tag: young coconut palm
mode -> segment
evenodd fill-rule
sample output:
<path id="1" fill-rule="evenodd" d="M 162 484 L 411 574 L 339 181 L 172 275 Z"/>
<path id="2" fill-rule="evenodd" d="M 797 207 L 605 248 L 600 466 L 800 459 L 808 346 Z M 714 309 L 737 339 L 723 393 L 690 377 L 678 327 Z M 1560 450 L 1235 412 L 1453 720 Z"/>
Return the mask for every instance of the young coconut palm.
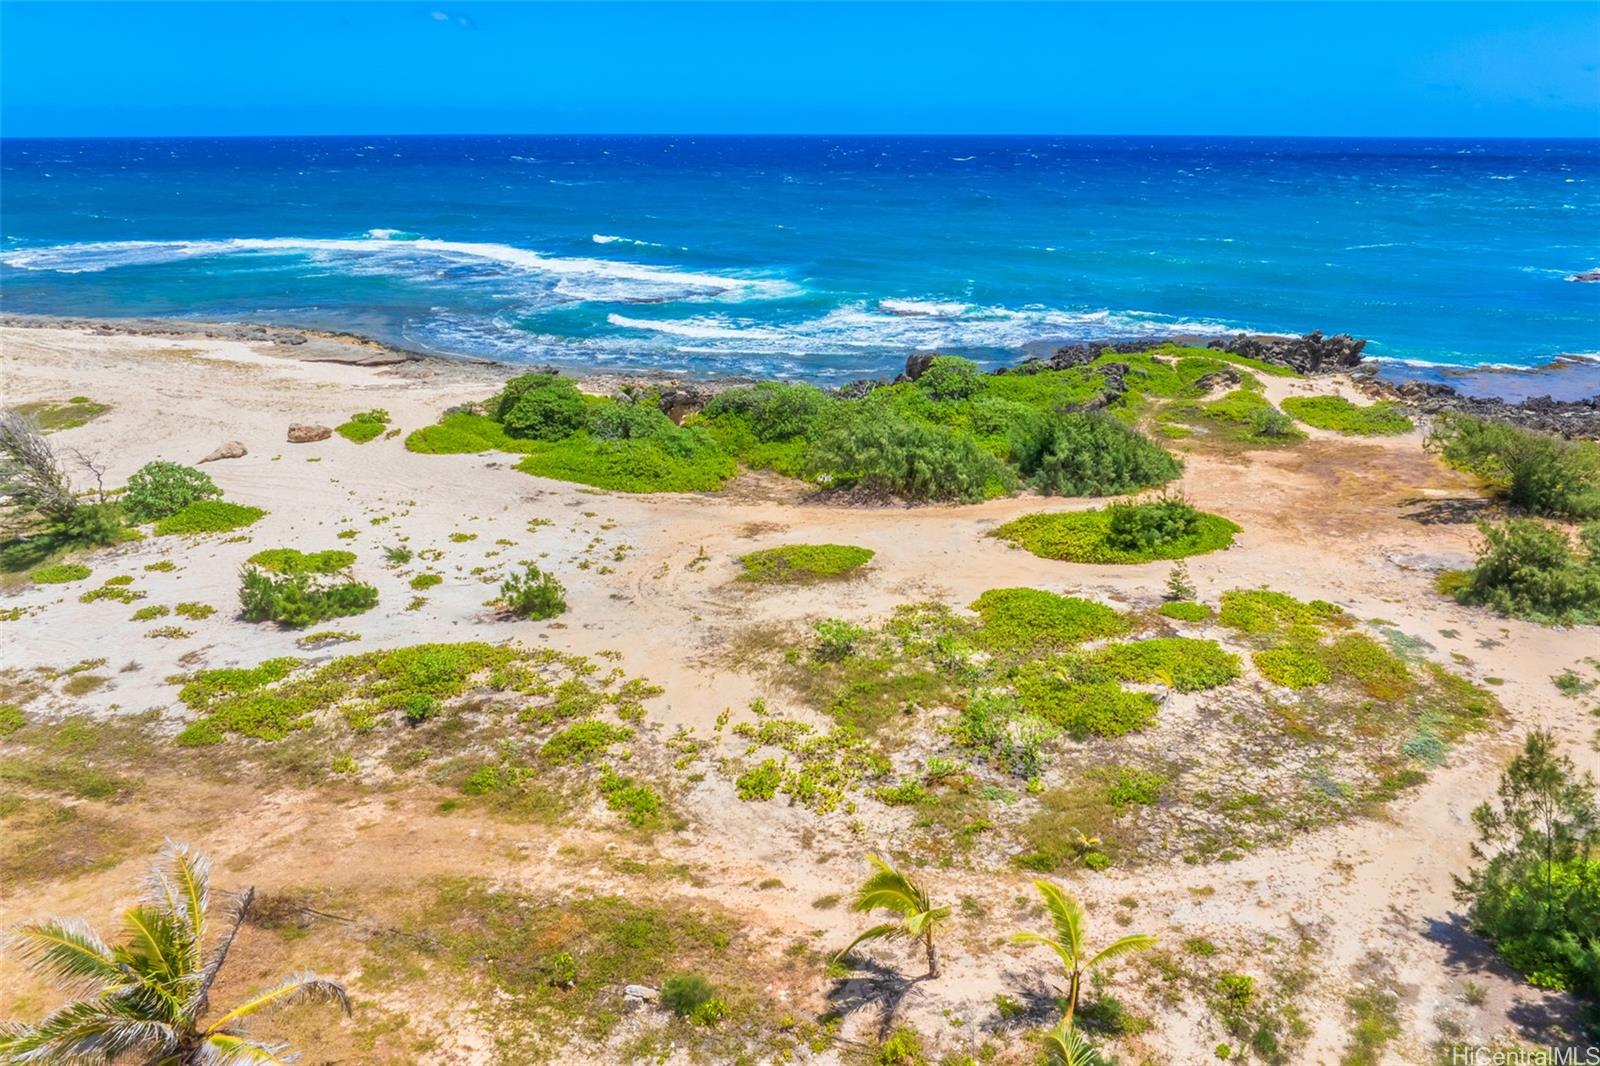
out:
<path id="1" fill-rule="evenodd" d="M 1090 1043 L 1072 1025 L 1070 1019 L 1062 1019 L 1055 1027 L 1045 1033 L 1044 1042 L 1047 1066 L 1100 1066 L 1101 1061 Z"/>
<path id="2" fill-rule="evenodd" d="M 123 913 L 125 943 L 110 947 L 81 920 L 56 918 L 20 927 L 12 941 L 31 968 L 85 991 L 87 997 L 66 1005 L 36 1024 L 0 1023 L 0 1064 L 137 1061 L 145 1066 L 238 1066 L 283 1063 L 284 1047 L 250 1040 L 241 1030 L 241 1022 L 265 1010 L 310 1000 L 334 1001 L 349 1015 L 349 1001 L 343 986 L 308 974 L 297 975 L 255 995 L 206 1023 L 209 993 L 252 902 L 255 890 L 248 890 L 229 911 L 227 932 L 209 956 L 204 950 L 209 892 L 209 862 L 185 846 L 169 843 L 148 882 L 145 900 Z"/>
<path id="3" fill-rule="evenodd" d="M 1070 1030 L 1079 998 L 1083 977 L 1101 964 L 1126 953 L 1149 948 L 1156 943 L 1154 936 L 1135 934 L 1122 937 L 1092 956 L 1085 958 L 1083 941 L 1085 914 L 1082 906 L 1055 883 L 1036 879 L 1034 883 L 1050 915 L 1056 932 L 1051 936 L 1029 932 L 1017 932 L 1012 938 L 1015 943 L 1044 945 L 1057 954 L 1068 974 L 1067 1005 L 1062 1024 Z"/>
<path id="4" fill-rule="evenodd" d="M 899 872 L 877 855 L 869 855 L 868 860 L 877 870 L 862 884 L 850 909 L 866 914 L 878 909 L 900 914 L 900 920 L 872 927 L 861 934 L 835 957 L 843 957 L 861 943 L 874 939 L 921 938 L 927 957 L 929 978 L 937 978 L 940 974 L 939 954 L 934 939 L 936 926 L 950 915 L 949 907 L 933 907 L 925 890 L 909 877 Z"/>

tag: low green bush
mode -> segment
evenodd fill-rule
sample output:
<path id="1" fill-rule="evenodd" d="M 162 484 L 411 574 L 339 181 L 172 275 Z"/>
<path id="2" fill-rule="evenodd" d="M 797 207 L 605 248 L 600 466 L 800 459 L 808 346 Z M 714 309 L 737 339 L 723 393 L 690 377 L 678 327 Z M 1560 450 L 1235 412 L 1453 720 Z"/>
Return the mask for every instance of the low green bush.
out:
<path id="1" fill-rule="evenodd" d="M 805 583 L 851 576 L 875 556 L 872 550 L 853 546 L 829 544 L 795 544 L 752 552 L 739 558 L 743 570 L 738 579 L 747 582 L 770 584 Z"/>
<path id="2" fill-rule="evenodd" d="M 1016 475 L 995 456 L 982 450 L 972 436 L 910 418 L 881 404 L 856 406 L 819 435 L 807 455 L 807 473 L 827 488 L 859 488 L 871 493 L 914 501 L 942 499 L 970 502 L 1006 494 L 1016 485 Z"/>
<path id="3" fill-rule="evenodd" d="M 1021 420 L 1009 433 L 1009 451 L 1024 479 L 1041 493 L 1068 496 L 1102 496 L 1133 492 L 1169 481 L 1182 473 L 1179 461 L 1135 429 L 1108 415 L 1095 413 L 1048 414 Z"/>
<path id="4" fill-rule="evenodd" d="M 611 402 L 595 408 L 588 421 L 589 434 L 597 440 L 637 440 L 670 438 L 678 432 L 678 427 L 656 406 L 646 403 Z"/>
<path id="5" fill-rule="evenodd" d="M 1128 621 L 1112 608 L 1086 599 L 1059 595 L 1042 590 L 1027 588 L 988 589 L 970 607 L 980 615 L 981 626 L 976 635 L 979 643 L 992 650 L 1003 652 L 1035 652 L 1061 649 L 1090 640 L 1119 635 L 1128 629 Z"/>
<path id="6" fill-rule="evenodd" d="M 417 591 L 423 591 L 441 584 L 444 579 L 439 573 L 426 572 L 413 576 L 408 583 L 410 588 Z"/>
<path id="7" fill-rule="evenodd" d="M 1511 519 L 1499 526 L 1481 525 L 1483 540 L 1475 566 L 1453 587 L 1456 598 L 1463 603 L 1485 605 L 1502 614 L 1548 624 L 1600 623 L 1600 522 L 1592 522 L 1583 528 L 1578 549 L 1565 532 L 1531 519 Z"/>
<path id="8" fill-rule="evenodd" d="M 357 556 L 352 552 L 341 550 L 327 550 L 309 553 L 289 548 L 273 548 L 255 553 L 246 560 L 249 564 L 277 574 L 332 574 L 347 570 L 354 565 Z"/>
<path id="9" fill-rule="evenodd" d="M 831 401 L 821 390 L 809 385 L 774 382 L 765 382 L 754 385 L 729 389 L 716 394 L 701 412 L 702 418 L 713 424 L 736 418 L 745 425 L 755 440 L 766 443 L 792 440 L 808 436 Z"/>
<path id="10" fill-rule="evenodd" d="M 359 614 L 376 607 L 379 593 L 372 585 L 354 581 L 328 582 L 308 572 L 273 574 L 254 566 L 247 566 L 241 570 L 240 599 L 244 618 L 251 622 L 271 621 L 297 628 L 334 618 Z"/>
<path id="11" fill-rule="evenodd" d="M 561 440 L 587 425 L 589 412 L 587 403 L 572 380 L 551 374 L 534 373 L 511 379 L 493 405 L 494 418 L 504 426 L 505 433 L 510 437 L 550 441 Z"/>
<path id="12" fill-rule="evenodd" d="M 197 501 L 213 499 L 221 496 L 221 491 L 207 474 L 196 469 L 168 461 L 155 461 L 146 464 L 130 477 L 119 501 L 129 520 L 138 523 L 150 522 L 176 514 Z"/>
<path id="13" fill-rule="evenodd" d="M 30 577 L 35 584 L 54 584 L 74 582 L 87 579 L 93 571 L 87 566 L 76 563 L 59 563 L 39 567 L 31 572 Z"/>
<path id="14" fill-rule="evenodd" d="M 976 363 L 968 359 L 954 356 L 936 355 L 916 381 L 917 388 L 936 400 L 944 401 L 966 399 L 978 393 L 984 385 L 984 379 Z"/>
<path id="15" fill-rule="evenodd" d="M 1390 436 L 1410 432 L 1415 425 L 1398 405 L 1390 401 L 1380 401 L 1363 407 L 1339 396 L 1286 397 L 1281 404 L 1283 411 L 1307 425 L 1352 436 Z"/>
<path id="16" fill-rule="evenodd" d="M 1482 477 L 1514 504 L 1536 514 L 1579 519 L 1600 518 L 1600 445 L 1590 441 L 1569 441 L 1557 436 L 1468 415 L 1446 414 L 1435 420 L 1427 443 L 1430 449 L 1436 451 L 1447 464 Z"/>
<path id="17" fill-rule="evenodd" d="M 543 620 L 557 616 L 567 609 L 563 587 L 553 575 L 545 572 L 533 563 L 528 563 L 522 573 L 511 573 L 501 585 L 499 600 L 513 615 L 530 620 Z"/>
<path id="18" fill-rule="evenodd" d="M 352 415 L 350 419 L 335 428 L 335 432 L 354 443 L 360 444 L 368 442 L 382 435 L 390 421 L 390 417 L 387 411 L 382 409 L 374 409 Z"/>
<path id="19" fill-rule="evenodd" d="M 814 653 L 817 659 L 826 662 L 840 662 L 854 654 L 857 646 L 867 635 L 867 631 L 862 627 L 841 619 L 827 619 L 814 624 L 817 641 Z"/>
<path id="20" fill-rule="evenodd" d="M 1041 513 L 1022 516 L 996 529 L 992 535 L 1011 541 L 1040 557 L 1071 562 L 1128 564 L 1186 557 L 1227 548 L 1241 527 L 1225 518 L 1196 510 L 1180 500 L 1166 499 L 1143 503 L 1115 504 L 1108 508 L 1084 511 Z"/>
<path id="21" fill-rule="evenodd" d="M 157 535 L 193 535 L 227 532 L 246 527 L 264 517 L 267 512 L 260 508 L 235 504 L 220 500 L 201 500 L 189 504 L 180 510 L 158 520 L 153 528 Z"/>
<path id="22" fill-rule="evenodd" d="M 696 974 L 680 974 L 669 976 L 663 981 L 660 992 L 660 1003 L 679 1017 L 688 1017 L 715 997 L 715 989 L 703 976 Z"/>

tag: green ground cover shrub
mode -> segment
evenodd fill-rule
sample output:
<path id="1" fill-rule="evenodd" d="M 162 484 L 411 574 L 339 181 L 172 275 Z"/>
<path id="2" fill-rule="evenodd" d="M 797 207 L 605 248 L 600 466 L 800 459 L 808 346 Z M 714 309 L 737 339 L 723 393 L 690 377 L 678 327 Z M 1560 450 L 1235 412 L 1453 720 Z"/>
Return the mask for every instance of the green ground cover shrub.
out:
<path id="1" fill-rule="evenodd" d="M 39 567 L 30 574 L 31 580 L 37 584 L 57 584 L 74 582 L 87 579 L 93 571 L 87 566 L 76 563 L 59 563 Z"/>
<path id="2" fill-rule="evenodd" d="M 441 584 L 444 579 L 441 574 L 429 572 L 414 575 L 408 583 L 410 588 L 417 591 L 423 591 Z"/>
<path id="3" fill-rule="evenodd" d="M 585 720 L 566 727 L 547 740 L 540 749 L 540 756 L 550 762 L 558 764 L 593 761 L 607 753 L 610 747 L 628 740 L 634 736 L 633 730 L 597 720 Z"/>
<path id="4" fill-rule="evenodd" d="M 197 501 L 214 499 L 221 496 L 221 491 L 206 473 L 173 462 L 155 461 L 146 464 L 130 476 L 119 501 L 128 519 L 136 523 L 145 523 L 175 515 Z"/>
<path id="5" fill-rule="evenodd" d="M 371 441 L 384 433 L 390 421 L 390 417 L 387 411 L 382 409 L 374 409 L 368 411 L 356 413 L 347 421 L 336 427 L 334 431 L 354 443 L 361 444 Z"/>
<path id="6" fill-rule="evenodd" d="M 529 453 L 516 468 L 532 475 L 619 491 L 637 493 L 714 491 L 721 488 L 738 470 L 735 460 L 723 452 L 703 430 L 674 427 L 671 433 L 637 438 L 602 439 L 583 433 L 528 449 Z"/>
<path id="7" fill-rule="evenodd" d="M 528 452 L 535 446 L 532 441 L 512 438 L 499 423 L 484 415 L 460 411 L 445 414 L 439 423 L 413 431 L 406 437 L 405 446 L 410 451 L 425 454 L 475 454 L 495 450 L 510 452 Z"/>
<path id="8" fill-rule="evenodd" d="M 1129 622 L 1112 608 L 1089 600 L 1028 588 L 988 589 L 970 607 L 980 615 L 981 625 L 975 636 L 979 644 L 997 652 L 1016 653 L 1058 650 L 1090 640 L 1119 635 L 1128 629 Z"/>
<path id="9" fill-rule="evenodd" d="M 1138 563 L 1196 555 L 1228 547 L 1241 528 L 1225 518 L 1197 510 L 1179 500 L 1167 499 L 1148 502 L 1123 504 L 1087 511 L 1042 513 L 1022 516 L 998 528 L 992 533 L 1044 558 L 1085 563 Z"/>
<path id="10" fill-rule="evenodd" d="M 1209 620 L 1215 612 L 1207 605 L 1191 601 L 1170 601 L 1162 604 L 1157 608 L 1157 613 L 1165 617 L 1188 622 L 1201 622 Z"/>
<path id="11" fill-rule="evenodd" d="M 1320 600 L 1302 602 L 1286 594 L 1267 589 L 1230 590 L 1222 595 L 1218 619 L 1222 625 L 1253 635 L 1265 635 L 1284 632 L 1300 626 L 1319 631 L 1331 626 L 1347 626 L 1351 623 L 1340 607 Z"/>
<path id="12" fill-rule="evenodd" d="M 248 564 L 278 574 L 332 574 L 347 570 L 355 563 L 356 557 L 353 552 L 341 550 L 327 550 L 309 553 L 289 548 L 273 548 L 258 552 L 249 557 Z"/>
<path id="13" fill-rule="evenodd" d="M 1226 651 L 1214 641 L 1177 637 L 1161 637 L 1122 644 L 1113 644 L 1089 655 L 1088 660 L 1093 667 L 1103 669 L 1118 680 L 1162 684 L 1181 692 L 1193 692 L 1220 686 L 1241 676 L 1239 657 Z"/>
<path id="14" fill-rule="evenodd" d="M 1293 420 L 1275 407 L 1257 389 L 1245 387 L 1236 389 L 1213 401 L 1181 401 L 1170 404 L 1162 413 L 1162 419 L 1204 426 L 1225 439 L 1256 446 L 1279 446 L 1297 443 L 1305 439 L 1305 433 L 1296 427 Z"/>
<path id="15" fill-rule="evenodd" d="M 1449 465 L 1481 477 L 1514 504 L 1536 514 L 1579 519 L 1600 518 L 1600 444 L 1588 441 L 1570 441 L 1554 435 L 1463 414 L 1444 414 L 1434 421 L 1427 444 Z"/>
<path id="16" fill-rule="evenodd" d="M 513 614 L 521 618 L 532 620 L 543 620 L 557 616 L 567 609 L 563 587 L 553 575 L 543 571 L 534 563 L 526 563 L 523 573 L 510 573 L 500 587 L 499 601 Z"/>
<path id="17" fill-rule="evenodd" d="M 1252 654 L 1252 660 L 1263 677 L 1276 684 L 1293 689 L 1304 689 L 1327 683 L 1332 677 L 1330 670 L 1316 654 L 1314 650 L 1301 646 L 1285 646 L 1258 651 Z"/>
<path id="18" fill-rule="evenodd" d="M 1058 671 L 1047 669 L 1025 670 L 1014 683 L 1021 710 L 1065 731 L 1078 740 L 1091 736 L 1115 737 L 1143 729 L 1155 720 L 1157 709 L 1156 697 L 1149 693 L 1128 691 L 1113 681 L 1080 681 Z"/>
<path id="19" fill-rule="evenodd" d="M 199 500 L 155 522 L 154 531 L 157 535 L 195 535 L 228 532 L 249 526 L 266 515 L 266 511 L 260 508 L 235 504 L 220 500 Z"/>
<path id="20" fill-rule="evenodd" d="M 111 409 L 110 405 L 97 402 L 86 396 L 75 396 L 66 401 L 43 401 L 18 404 L 13 408 L 33 420 L 43 433 L 52 433 L 80 427 Z"/>
<path id="21" fill-rule="evenodd" d="M 1381 401 L 1365 406 L 1355 404 L 1340 396 L 1288 397 L 1281 402 L 1282 410 L 1299 421 L 1317 428 L 1354 436 L 1384 436 L 1404 434 L 1412 430 L 1415 425 L 1399 406 L 1391 401 Z"/>
<path id="22" fill-rule="evenodd" d="M 1488 606 L 1500 614 L 1547 624 L 1600 623 L 1600 522 L 1590 522 L 1583 529 L 1576 549 L 1566 532 L 1531 519 L 1511 519 L 1499 526 L 1481 525 L 1483 540 L 1475 566 L 1450 586 L 1459 602 Z"/>
<path id="23" fill-rule="evenodd" d="M 276 574 L 248 564 L 241 572 L 239 593 L 243 617 L 250 622 L 274 621 L 282 625 L 299 628 L 330 619 L 359 614 L 376 607 L 379 593 L 372 585 L 352 580 L 330 581 L 319 575 L 304 571 Z"/>
<path id="24" fill-rule="evenodd" d="M 807 583 L 852 576 L 876 555 L 872 550 L 853 546 L 829 544 L 794 544 L 752 552 L 740 557 L 739 561 L 743 571 L 737 580 L 766 584 Z"/>

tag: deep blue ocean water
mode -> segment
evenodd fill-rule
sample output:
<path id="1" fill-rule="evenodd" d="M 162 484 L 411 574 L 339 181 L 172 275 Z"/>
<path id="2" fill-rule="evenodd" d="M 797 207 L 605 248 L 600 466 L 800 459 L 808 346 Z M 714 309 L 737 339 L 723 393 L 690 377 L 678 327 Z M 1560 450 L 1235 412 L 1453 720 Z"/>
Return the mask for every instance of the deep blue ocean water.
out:
<path id="1" fill-rule="evenodd" d="M 1372 355 L 1447 364 L 1535 366 L 1562 354 L 1600 353 L 1600 286 L 1565 279 L 1600 267 L 1600 142 L 1004 137 L 477 137 L 0 141 L 0 309 L 11 312 L 258 320 L 361 332 L 418 349 L 590 367 L 652 367 L 699 373 L 774 373 L 834 381 L 896 370 L 910 350 L 941 349 L 1002 361 L 1031 341 L 1252 330 L 1349 332 L 1370 338 Z"/>

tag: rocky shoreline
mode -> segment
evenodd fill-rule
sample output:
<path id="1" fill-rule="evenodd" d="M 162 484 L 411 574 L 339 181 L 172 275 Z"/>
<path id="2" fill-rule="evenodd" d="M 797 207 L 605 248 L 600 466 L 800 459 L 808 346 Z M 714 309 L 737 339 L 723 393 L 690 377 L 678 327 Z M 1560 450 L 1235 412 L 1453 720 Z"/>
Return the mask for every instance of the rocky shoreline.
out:
<path id="1" fill-rule="evenodd" d="M 1497 397 L 1471 396 L 1443 382 L 1416 380 L 1391 383 L 1380 376 L 1379 364 L 1363 355 L 1366 340 L 1314 331 L 1300 336 L 1241 333 L 1226 337 L 1112 338 L 1055 347 L 1031 345 L 1022 361 L 994 372 L 1028 374 L 1083 365 L 1107 352 L 1135 352 L 1166 341 L 1200 346 L 1287 367 L 1306 375 L 1347 374 L 1372 398 L 1393 400 L 1426 417 L 1456 411 L 1574 438 L 1600 439 L 1600 396 L 1561 400 L 1548 395 L 1531 395 L 1514 402 Z M 541 369 L 560 372 L 560 368 L 526 366 L 497 360 L 442 356 L 393 346 L 359 334 L 246 323 L 205 323 L 163 318 L 105 319 L 26 315 L 0 315 L 0 327 L 76 329 L 99 335 L 129 335 L 171 339 L 200 338 L 276 346 L 295 359 L 427 372 L 477 370 L 489 378 L 508 371 Z M 605 393 L 659 387 L 662 407 L 676 420 L 697 409 L 719 390 L 756 381 L 752 378 L 686 379 L 669 371 L 639 371 L 577 374 L 586 389 Z M 933 359 L 930 352 L 909 356 L 904 372 L 894 380 L 915 380 Z M 865 378 L 836 389 L 842 395 L 862 395 L 890 380 Z M 1111 364 L 1107 392 L 1094 407 L 1111 402 L 1123 390 L 1117 364 Z"/>

